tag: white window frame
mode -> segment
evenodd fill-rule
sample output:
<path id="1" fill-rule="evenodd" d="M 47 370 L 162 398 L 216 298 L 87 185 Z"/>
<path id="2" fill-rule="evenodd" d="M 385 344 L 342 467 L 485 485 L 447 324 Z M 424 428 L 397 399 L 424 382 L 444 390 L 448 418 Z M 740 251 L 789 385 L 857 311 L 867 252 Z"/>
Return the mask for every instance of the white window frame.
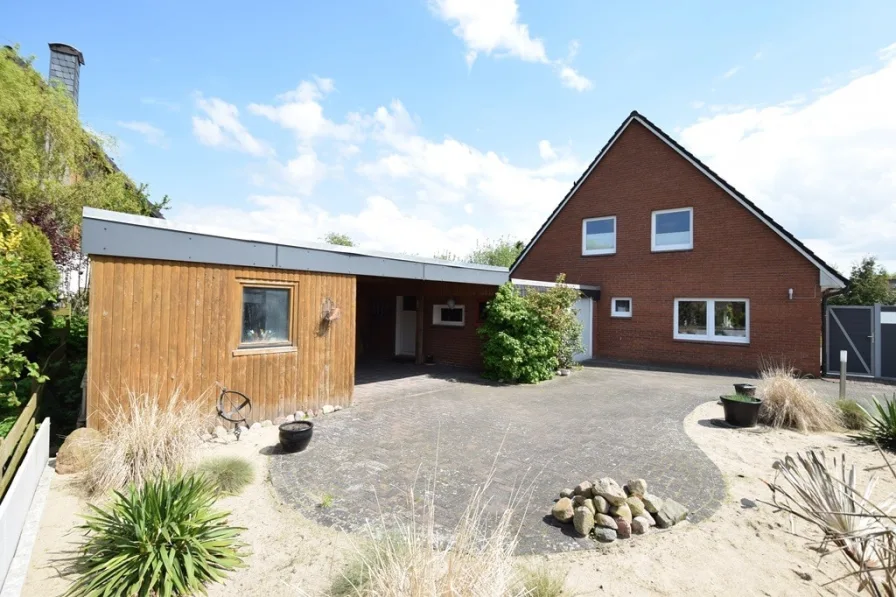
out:
<path id="1" fill-rule="evenodd" d="M 631 318 L 633 310 L 633 300 L 629 297 L 619 297 L 617 298 L 612 298 L 611 303 L 611 317 L 618 318 Z M 616 307 L 617 301 L 629 301 L 629 312 L 617 312 Z"/>
<path id="2" fill-rule="evenodd" d="M 677 340 L 719 343 L 726 344 L 750 344 L 750 300 L 743 298 L 675 298 L 674 302 L 673 317 L 673 338 Z M 715 302 L 740 302 L 745 303 L 745 310 L 746 320 L 744 337 L 730 336 L 715 336 Z M 706 302 L 706 317 L 707 335 L 679 334 L 678 330 L 679 302 Z"/>
<path id="3" fill-rule="evenodd" d="M 651 215 L 651 252 L 665 252 L 672 251 L 693 250 L 694 241 L 694 220 L 692 207 L 679 208 L 653 211 Z M 656 246 L 656 224 L 658 215 L 675 213 L 688 212 L 690 217 L 690 229 L 689 242 L 685 244 Z"/>
<path id="4" fill-rule="evenodd" d="M 600 255 L 614 254 L 616 253 L 618 225 L 616 215 L 612 216 L 607 216 L 588 218 L 582 220 L 582 237 L 581 244 L 583 256 Z M 606 220 L 612 220 L 614 229 L 613 236 L 613 247 L 610 249 L 596 249 L 588 250 L 586 247 L 587 234 L 586 236 L 587 225 L 589 222 L 602 221 Z"/>
<path id="5" fill-rule="evenodd" d="M 465 305 L 461 304 L 455 304 L 453 307 L 447 304 L 433 304 L 433 316 L 432 321 L 433 325 L 455 327 L 464 327 L 466 319 Z M 441 311 L 443 308 L 460 309 L 462 314 L 462 319 L 460 322 L 448 321 L 442 321 L 441 316 Z"/>

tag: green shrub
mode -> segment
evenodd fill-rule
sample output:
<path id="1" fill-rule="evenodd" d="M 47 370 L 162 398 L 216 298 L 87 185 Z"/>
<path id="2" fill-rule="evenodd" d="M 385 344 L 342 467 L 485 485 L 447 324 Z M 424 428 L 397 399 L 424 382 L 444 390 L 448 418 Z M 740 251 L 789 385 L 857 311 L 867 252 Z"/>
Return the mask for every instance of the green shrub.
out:
<path id="1" fill-rule="evenodd" d="M 883 404 L 873 398 L 874 412 L 866 412 L 869 419 L 867 425 L 863 431 L 854 437 L 857 439 L 869 443 L 875 443 L 892 451 L 896 449 L 896 392 L 892 400 L 886 400 Z"/>
<path id="2" fill-rule="evenodd" d="M 543 567 L 526 567 L 521 570 L 519 575 L 521 587 L 526 597 L 559 597 L 566 594 L 564 588 L 566 578 L 566 574 Z"/>
<path id="3" fill-rule="evenodd" d="M 863 430 L 868 423 L 868 416 L 865 410 L 854 400 L 845 399 L 839 400 L 834 404 L 838 409 L 843 426 L 850 430 Z"/>
<path id="4" fill-rule="evenodd" d="M 533 310 L 527 300 L 521 296 L 512 283 L 508 282 L 501 286 L 495 296 L 486 307 L 485 321 L 477 333 L 484 339 L 482 352 L 485 375 L 498 381 L 534 383 L 552 378 L 558 366 L 557 356 L 559 345 L 558 334 L 549 328 L 548 323 Z"/>
<path id="5" fill-rule="evenodd" d="M 726 399 L 732 401 L 747 403 L 756 403 L 759 401 L 757 398 L 740 394 L 732 394 L 723 397 Z"/>
<path id="6" fill-rule="evenodd" d="M 82 597 L 149 595 L 186 595 L 205 592 L 206 583 L 224 581 L 227 572 L 243 565 L 241 545 L 237 539 L 241 529 L 225 524 L 228 513 L 212 510 L 216 492 L 208 481 L 198 476 L 163 477 L 148 481 L 141 487 L 130 486 L 127 494 L 116 492 L 112 504 L 106 509 L 90 505 L 93 513 L 80 528 L 86 531 L 87 538 L 76 561 L 82 572 L 66 595 Z"/>
<path id="7" fill-rule="evenodd" d="M 557 354 L 558 365 L 562 368 L 570 368 L 575 364 L 574 355 L 584 349 L 581 341 L 582 325 L 579 321 L 574 306 L 582 294 L 577 290 L 565 285 L 565 275 L 561 274 L 556 280 L 556 285 L 543 291 L 530 293 L 525 296 L 529 305 L 540 318 L 546 322 L 548 326 L 556 335 L 558 343 Z"/>
<path id="8" fill-rule="evenodd" d="M 219 456 L 202 461 L 196 470 L 201 474 L 222 494 L 235 495 L 241 493 L 243 489 L 254 480 L 254 470 L 251 463 L 246 459 L 238 457 Z"/>

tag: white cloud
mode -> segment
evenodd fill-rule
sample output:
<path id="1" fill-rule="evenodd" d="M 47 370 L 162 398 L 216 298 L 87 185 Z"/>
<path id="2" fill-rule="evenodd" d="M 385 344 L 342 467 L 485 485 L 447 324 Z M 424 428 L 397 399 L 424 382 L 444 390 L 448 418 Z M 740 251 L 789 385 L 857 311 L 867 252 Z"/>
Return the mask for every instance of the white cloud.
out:
<path id="1" fill-rule="evenodd" d="M 320 101 L 328 94 L 336 90 L 332 79 L 314 77 L 314 81 L 302 81 L 296 89 L 276 96 L 280 103 L 276 105 L 251 104 L 247 107 L 251 113 L 262 116 L 292 131 L 302 143 L 308 143 L 318 138 L 328 138 L 346 140 L 357 138 L 359 133 L 360 117 L 351 113 L 346 123 L 338 124 L 323 116 L 323 107 Z"/>
<path id="2" fill-rule="evenodd" d="M 560 67 L 559 76 L 564 86 L 581 92 L 592 88 L 593 84 L 589 79 L 579 74 L 574 68 L 565 65 Z"/>
<path id="3" fill-rule="evenodd" d="M 728 79 L 734 76 L 738 73 L 741 68 L 740 66 L 734 66 L 725 72 L 722 76 L 723 79 Z"/>
<path id="4" fill-rule="evenodd" d="M 557 154 L 552 147 L 551 143 L 547 140 L 541 140 L 538 145 L 539 150 L 539 154 L 541 158 L 548 161 L 553 160 L 557 158 Z"/>
<path id="5" fill-rule="evenodd" d="M 576 40 L 570 41 L 568 58 L 554 61 L 549 59 L 543 41 L 531 35 L 527 24 L 520 22 L 519 7 L 516 0 L 429 0 L 430 7 L 437 17 L 454 26 L 452 31 L 466 46 L 465 58 L 468 66 L 472 66 L 480 54 L 515 57 L 524 61 L 552 65 L 564 86 L 581 92 L 593 88 L 593 83 L 569 65 L 578 52 L 579 44 Z"/>
<path id="6" fill-rule="evenodd" d="M 212 147 L 233 149 L 256 156 L 264 156 L 273 154 L 273 150 L 268 146 L 251 135 L 239 120 L 239 111 L 235 106 L 217 98 L 206 99 L 199 94 L 196 99 L 197 108 L 203 112 L 206 117 L 193 116 L 192 120 L 194 136 L 203 144 Z"/>
<path id="7" fill-rule="evenodd" d="M 896 270 L 896 180 L 896 112 L 892 108 L 896 99 L 896 55 L 881 51 L 887 62 L 873 70 L 800 105 L 787 101 L 764 108 L 746 108 L 718 114 L 684 129 L 681 134 L 683 144 L 706 161 L 720 174 L 824 258 L 846 270 L 851 263 L 865 254 L 877 254 L 891 270 Z"/>
<path id="8" fill-rule="evenodd" d="M 753 60 L 759 60 L 763 58 L 764 54 L 762 50 L 760 50 L 756 52 L 753 57 Z"/>
<path id="9" fill-rule="evenodd" d="M 147 122 L 141 121 L 118 121 L 116 124 L 120 127 L 137 133 L 141 135 L 147 143 L 161 147 L 168 147 L 168 140 L 163 130 Z"/>
<path id="10" fill-rule="evenodd" d="M 698 110 L 702 108 L 706 105 L 704 101 L 700 100 L 695 100 L 690 103 L 690 107 L 696 110 Z"/>
<path id="11" fill-rule="evenodd" d="M 175 112 L 180 110 L 180 104 L 170 101 L 162 99 L 151 97 L 144 97 L 139 100 L 146 105 L 152 105 L 162 107 L 170 111 Z"/>

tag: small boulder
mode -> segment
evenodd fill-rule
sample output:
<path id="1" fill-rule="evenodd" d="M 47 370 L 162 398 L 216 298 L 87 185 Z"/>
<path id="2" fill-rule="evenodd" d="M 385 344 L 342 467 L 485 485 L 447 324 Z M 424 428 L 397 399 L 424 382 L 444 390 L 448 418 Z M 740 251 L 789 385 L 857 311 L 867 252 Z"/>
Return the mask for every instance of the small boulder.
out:
<path id="1" fill-rule="evenodd" d="M 584 506 L 585 502 L 591 500 L 582 495 L 574 495 L 572 499 L 573 506 L 574 508 Z"/>
<path id="2" fill-rule="evenodd" d="M 567 523 L 573 519 L 574 515 L 574 510 L 572 502 L 569 498 L 560 498 L 554 505 L 551 512 L 553 517 L 560 522 Z"/>
<path id="3" fill-rule="evenodd" d="M 61 474 L 69 474 L 83 471 L 90 465 L 98 453 L 102 439 L 102 435 L 98 430 L 90 428 L 79 428 L 69 434 L 58 451 L 56 458 L 56 473 Z"/>
<path id="4" fill-rule="evenodd" d="M 658 528 L 668 528 L 686 519 L 688 512 L 687 508 L 671 499 L 665 499 L 663 506 L 657 513 L 655 517 Z"/>
<path id="5" fill-rule="evenodd" d="M 561 498 L 572 498 L 574 495 L 574 490 L 570 488 L 566 488 L 562 490 L 561 489 L 559 496 Z"/>
<path id="6" fill-rule="evenodd" d="M 252 424 L 249 429 L 253 431 L 261 429 L 262 426 L 260 422 L 256 422 Z"/>
<path id="7" fill-rule="evenodd" d="M 220 425 L 216 426 L 213 434 L 219 439 L 225 440 L 229 434 L 227 430 L 223 426 Z"/>
<path id="8" fill-rule="evenodd" d="M 639 516 L 634 518 L 631 524 L 631 530 L 633 534 L 638 534 L 638 535 L 646 533 L 651 525 L 645 517 Z"/>
<path id="9" fill-rule="evenodd" d="M 264 427 L 269 427 L 273 425 L 272 421 L 270 420 L 265 420 L 261 422 L 261 426 Z"/>
<path id="10" fill-rule="evenodd" d="M 601 542 L 606 542 L 606 543 L 615 541 L 617 537 L 616 531 L 612 529 L 603 527 L 599 527 L 594 529 L 594 533 L 595 539 Z"/>
<path id="11" fill-rule="evenodd" d="M 628 505 L 624 503 L 624 504 L 617 506 L 612 507 L 610 510 L 610 515 L 616 518 L 620 518 L 625 520 L 630 523 L 632 519 L 632 513 Z"/>
<path id="12" fill-rule="evenodd" d="M 306 418 L 306 413 L 300 410 L 295 412 L 292 416 L 293 417 L 293 421 L 298 421 L 302 420 Z"/>
<path id="13" fill-rule="evenodd" d="M 630 538 L 632 534 L 632 530 L 630 522 L 625 520 L 621 518 L 617 518 L 615 521 L 617 524 L 617 537 L 621 539 L 626 539 Z"/>
<path id="14" fill-rule="evenodd" d="M 632 479 L 627 482 L 626 487 L 630 495 L 634 496 L 639 497 L 643 496 L 647 491 L 647 485 L 645 479 Z"/>
<path id="15" fill-rule="evenodd" d="M 274 419 L 273 423 L 278 426 L 286 422 L 286 418 L 285 416 L 281 416 Z"/>
<path id="16" fill-rule="evenodd" d="M 586 507 L 580 507 L 575 509 L 574 513 L 573 524 L 576 531 L 582 536 L 586 536 L 591 532 L 594 527 L 594 516 L 590 509 Z"/>
<path id="17" fill-rule="evenodd" d="M 656 496 L 646 493 L 645 493 L 640 497 L 643 503 L 647 512 L 654 514 L 658 512 L 662 508 L 663 504 L 663 500 Z"/>
<path id="18" fill-rule="evenodd" d="M 648 512 L 644 511 L 646 512 L 642 513 L 639 517 L 643 518 L 647 520 L 649 524 L 649 526 L 656 526 L 656 522 L 653 515 Z"/>
<path id="19" fill-rule="evenodd" d="M 343 409 L 344 407 L 341 405 L 335 405 L 334 408 L 335 411 L 339 411 Z"/>
<path id="20" fill-rule="evenodd" d="M 583 505 L 585 507 L 590 510 L 593 514 L 597 514 L 596 509 L 594 503 L 592 499 L 585 499 Z"/>
<path id="21" fill-rule="evenodd" d="M 208 442 L 211 441 L 214 437 L 211 433 L 205 432 L 200 435 L 200 439 L 204 442 Z"/>
<path id="22" fill-rule="evenodd" d="M 595 522 L 596 526 L 605 528 L 609 528 L 615 530 L 618 528 L 617 522 L 613 518 L 608 515 L 598 513 L 595 518 Z"/>
<path id="23" fill-rule="evenodd" d="M 595 496 L 593 499 L 593 503 L 595 507 L 595 511 L 599 513 L 607 514 L 609 512 L 610 504 L 606 500 L 606 499 L 600 496 Z"/>
<path id="24" fill-rule="evenodd" d="M 595 482 L 593 489 L 594 494 L 603 497 L 611 505 L 616 506 L 624 504 L 627 497 L 621 487 L 611 478 L 603 478 Z"/>
<path id="25" fill-rule="evenodd" d="M 630 509 L 633 517 L 636 517 L 646 513 L 645 507 L 641 499 L 633 495 L 627 498 L 626 502 Z"/>
<path id="26" fill-rule="evenodd" d="M 589 481 L 584 481 L 578 485 L 574 489 L 574 494 L 578 496 L 584 496 L 585 498 L 589 498 L 593 497 L 592 485 Z"/>
<path id="27" fill-rule="evenodd" d="M 335 411 L 334 407 L 331 405 L 323 405 L 322 410 L 323 414 L 329 414 Z"/>
<path id="28" fill-rule="evenodd" d="M 291 422 L 294 422 L 296 419 L 294 415 L 290 414 L 285 417 L 285 421 L 283 421 L 287 423 Z"/>

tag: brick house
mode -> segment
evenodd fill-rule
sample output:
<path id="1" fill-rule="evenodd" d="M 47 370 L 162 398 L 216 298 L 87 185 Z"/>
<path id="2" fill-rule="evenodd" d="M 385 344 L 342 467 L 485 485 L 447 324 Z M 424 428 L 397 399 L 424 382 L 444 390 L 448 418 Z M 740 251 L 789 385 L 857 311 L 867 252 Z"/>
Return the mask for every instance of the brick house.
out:
<path id="1" fill-rule="evenodd" d="M 559 273 L 566 273 L 569 282 L 600 287 L 601 299 L 593 304 L 590 334 L 593 357 L 734 370 L 755 370 L 763 358 L 785 359 L 805 373 L 821 373 L 822 311 L 825 297 L 845 287 L 847 280 L 705 165 L 638 112 L 631 113 L 532 239 L 511 269 L 513 279 L 554 280 Z"/>

